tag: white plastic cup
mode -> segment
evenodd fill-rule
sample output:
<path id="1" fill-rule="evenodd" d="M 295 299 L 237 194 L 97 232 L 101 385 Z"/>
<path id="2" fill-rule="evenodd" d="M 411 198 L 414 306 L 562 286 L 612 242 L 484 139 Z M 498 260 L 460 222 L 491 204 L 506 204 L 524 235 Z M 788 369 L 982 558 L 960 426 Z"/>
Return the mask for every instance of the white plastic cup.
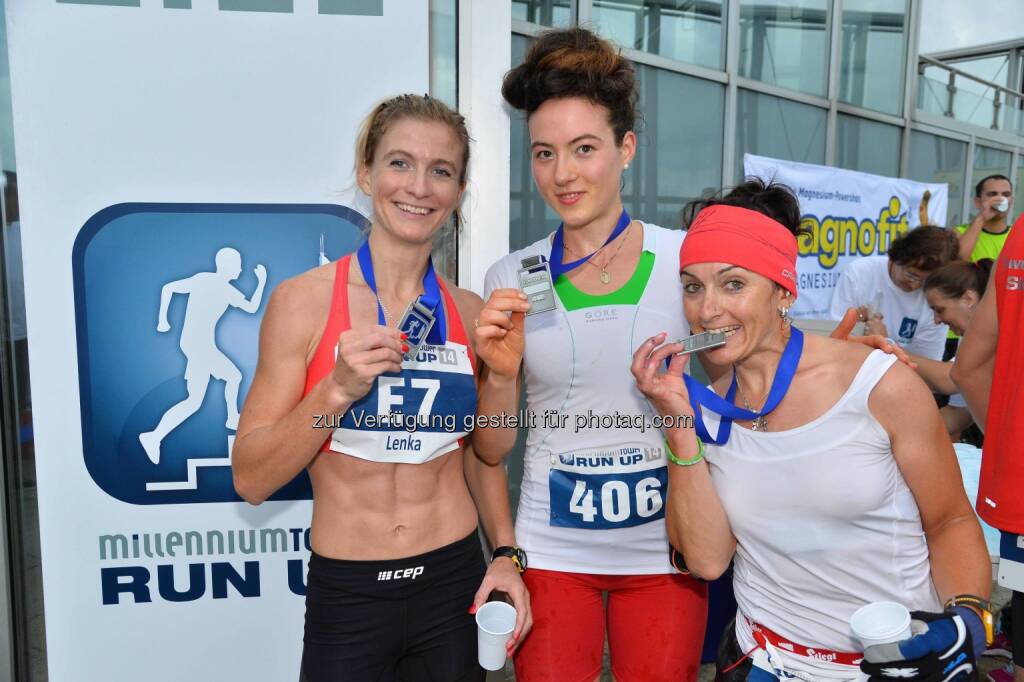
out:
<path id="1" fill-rule="evenodd" d="M 909 610 L 900 603 L 882 601 L 872 603 L 862 607 L 855 612 L 850 620 L 851 629 L 854 635 L 861 643 L 864 648 L 875 645 L 902 641 L 911 637 L 911 618 Z"/>
<path id="2" fill-rule="evenodd" d="M 1009 199 L 1004 196 L 994 205 L 995 210 L 1004 213 L 1008 211 L 1009 205 Z"/>
<path id="3" fill-rule="evenodd" d="M 516 621 L 516 609 L 504 601 L 494 601 L 486 603 L 478 609 L 475 616 L 478 629 L 478 662 L 485 670 L 494 671 L 502 669 L 505 663 L 507 651 L 506 646 L 514 630 Z"/>

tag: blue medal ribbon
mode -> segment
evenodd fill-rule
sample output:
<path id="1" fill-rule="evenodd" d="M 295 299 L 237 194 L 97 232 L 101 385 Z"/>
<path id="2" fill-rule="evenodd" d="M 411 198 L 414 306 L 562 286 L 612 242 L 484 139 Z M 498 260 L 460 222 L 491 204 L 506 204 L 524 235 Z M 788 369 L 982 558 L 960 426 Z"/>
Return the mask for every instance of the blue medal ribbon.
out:
<path id="1" fill-rule="evenodd" d="M 728 441 L 733 421 L 738 419 L 752 421 L 773 411 L 784 397 L 790 386 L 795 373 L 802 353 L 803 343 L 803 333 L 798 329 L 792 326 L 790 338 L 783 352 L 765 404 L 760 411 L 755 412 L 738 407 L 733 403 L 738 387 L 735 371 L 725 399 L 718 395 L 688 374 L 683 375 L 695 416 L 695 426 L 697 434 L 704 443 L 723 445 Z M 721 416 L 717 438 L 712 438 L 703 421 L 701 407 L 705 407 Z"/>
<path id="2" fill-rule="evenodd" d="M 424 293 L 417 298 L 419 303 L 432 311 L 435 317 L 435 323 L 431 328 L 425 343 L 433 345 L 444 345 L 446 341 L 446 326 L 444 308 L 440 303 L 441 299 L 440 285 L 432 263 L 432 259 L 428 259 L 427 268 L 422 281 Z M 386 319 L 378 296 L 369 241 L 367 239 L 357 252 L 358 261 L 365 281 L 377 299 L 379 325 L 386 326 Z"/>
<path id="3" fill-rule="evenodd" d="M 580 266 L 594 255 L 596 251 L 585 257 L 575 261 L 567 263 L 562 262 L 564 255 L 564 223 L 561 223 L 556 231 L 552 243 L 549 265 L 553 284 L 561 274 L 562 275 Z M 616 239 L 629 225 L 632 219 L 624 208 L 616 225 L 604 244 L 597 251 Z"/>

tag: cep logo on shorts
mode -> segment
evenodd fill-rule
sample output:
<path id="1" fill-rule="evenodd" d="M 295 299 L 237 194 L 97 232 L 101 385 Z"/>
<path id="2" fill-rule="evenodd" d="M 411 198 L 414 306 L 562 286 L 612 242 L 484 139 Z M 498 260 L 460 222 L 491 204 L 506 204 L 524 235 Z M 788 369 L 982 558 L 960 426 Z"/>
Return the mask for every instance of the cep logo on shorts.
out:
<path id="1" fill-rule="evenodd" d="M 363 239 L 364 217 L 349 208 L 329 205 L 120 204 L 103 209 L 87 221 L 78 234 L 72 253 L 84 460 L 96 485 L 118 500 L 138 504 L 162 504 L 239 501 L 232 482 L 230 453 L 241 409 L 256 366 L 259 326 L 275 285 L 318 264 L 355 250 Z M 305 472 L 275 494 L 271 499 L 308 499 L 311 492 Z"/>
<path id="2" fill-rule="evenodd" d="M 414 580 L 424 572 L 424 567 L 423 565 L 410 568 L 393 570 L 382 571 L 378 573 L 378 581 L 392 581 L 406 579 L 410 579 Z"/>

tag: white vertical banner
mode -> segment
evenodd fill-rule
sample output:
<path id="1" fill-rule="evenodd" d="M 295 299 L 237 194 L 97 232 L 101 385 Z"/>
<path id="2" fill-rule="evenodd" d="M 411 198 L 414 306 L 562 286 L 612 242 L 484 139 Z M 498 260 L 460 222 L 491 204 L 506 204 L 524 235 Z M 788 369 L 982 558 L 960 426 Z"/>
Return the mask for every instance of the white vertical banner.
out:
<path id="1" fill-rule="evenodd" d="M 310 512 L 309 485 L 304 474 L 258 508 L 239 501 L 231 482 L 230 447 L 257 358 L 258 326 L 276 284 L 356 248 L 367 222 L 351 202 L 353 146 L 360 121 L 380 97 L 429 91 L 428 2 L 408 0 L 6 0 L 24 258 L 49 677 L 53 681 L 289 680 L 298 678 Z"/>
<path id="2" fill-rule="evenodd" d="M 798 299 L 791 313 L 798 319 L 828 319 L 832 294 L 845 265 L 858 256 L 885 254 L 893 240 L 921 223 L 922 207 L 930 224 L 945 226 L 949 187 L 944 183 L 926 183 L 875 175 L 833 167 L 787 161 L 744 154 L 744 174 L 788 185 L 800 200 L 802 224 L 808 233 L 798 239 Z"/>

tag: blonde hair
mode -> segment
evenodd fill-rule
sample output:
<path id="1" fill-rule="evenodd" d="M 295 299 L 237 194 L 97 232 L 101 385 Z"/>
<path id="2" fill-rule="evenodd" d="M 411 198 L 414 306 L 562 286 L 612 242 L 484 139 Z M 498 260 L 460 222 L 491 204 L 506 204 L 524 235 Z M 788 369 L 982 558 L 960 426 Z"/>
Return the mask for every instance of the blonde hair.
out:
<path id="1" fill-rule="evenodd" d="M 362 123 L 356 144 L 355 156 L 356 172 L 361 166 L 368 167 L 373 163 L 376 151 L 382 138 L 393 125 L 400 120 L 409 119 L 438 122 L 448 126 L 457 138 L 462 148 L 462 163 L 459 172 L 459 183 L 465 184 L 467 175 L 470 151 L 470 138 L 464 117 L 439 100 L 426 95 L 402 94 L 378 103 Z"/>

